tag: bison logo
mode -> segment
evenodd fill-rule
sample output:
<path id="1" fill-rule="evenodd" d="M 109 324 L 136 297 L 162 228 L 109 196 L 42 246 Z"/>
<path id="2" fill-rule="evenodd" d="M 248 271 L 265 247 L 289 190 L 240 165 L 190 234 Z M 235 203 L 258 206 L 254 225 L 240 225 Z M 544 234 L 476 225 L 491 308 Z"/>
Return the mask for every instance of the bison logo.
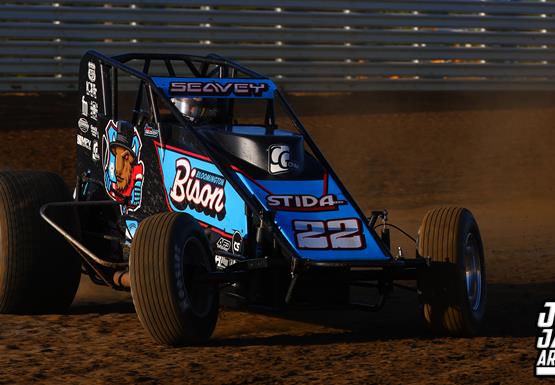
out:
<path id="1" fill-rule="evenodd" d="M 103 164 L 104 168 L 105 187 L 107 192 L 111 199 L 121 204 L 121 209 L 123 214 L 137 210 L 141 206 L 144 165 L 140 158 L 140 154 L 142 145 L 138 131 L 129 123 L 124 121 L 115 122 L 110 120 L 106 128 L 103 140 L 104 148 Z"/>

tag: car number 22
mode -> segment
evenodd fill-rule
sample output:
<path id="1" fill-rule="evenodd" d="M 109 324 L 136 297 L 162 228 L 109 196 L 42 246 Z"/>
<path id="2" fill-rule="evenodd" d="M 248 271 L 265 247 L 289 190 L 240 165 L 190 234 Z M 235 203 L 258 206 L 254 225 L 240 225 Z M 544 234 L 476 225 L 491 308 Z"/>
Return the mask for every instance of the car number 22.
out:
<path id="1" fill-rule="evenodd" d="M 349 218 L 345 219 L 337 219 L 325 221 L 293 220 L 293 229 L 295 233 L 295 241 L 299 249 L 316 249 L 320 250 L 333 249 L 359 249 L 364 247 L 364 239 L 362 233 L 362 227 L 359 218 Z"/>

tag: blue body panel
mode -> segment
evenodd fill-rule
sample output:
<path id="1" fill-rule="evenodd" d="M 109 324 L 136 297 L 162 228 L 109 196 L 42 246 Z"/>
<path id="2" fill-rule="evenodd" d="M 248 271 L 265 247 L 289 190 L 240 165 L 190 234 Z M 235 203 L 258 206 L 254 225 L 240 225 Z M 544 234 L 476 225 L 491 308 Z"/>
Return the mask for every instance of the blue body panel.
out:
<path id="1" fill-rule="evenodd" d="M 318 262 L 354 262 L 369 261 L 382 262 L 389 261 L 391 257 L 386 255 L 368 229 L 366 218 L 361 217 L 351 202 L 345 197 L 336 181 L 326 172 L 318 179 L 302 180 L 272 179 L 256 180 L 235 166 L 231 165 L 245 193 L 254 197 L 266 210 L 275 212 L 274 218 L 276 230 L 281 232 L 298 258 Z M 176 211 L 189 213 L 207 227 L 230 239 L 236 231 L 244 238 L 248 236 L 247 220 L 245 202 L 208 157 L 180 149 L 156 143 L 168 208 L 172 211 Z M 265 130 L 261 127 L 233 127 L 232 131 L 239 133 L 247 132 L 254 135 L 263 134 Z M 287 131 L 277 130 L 273 133 L 277 137 L 291 134 Z"/>
<path id="2" fill-rule="evenodd" d="M 235 232 L 239 232 L 242 238 L 247 237 L 247 221 L 245 203 L 232 186 L 227 182 L 214 164 L 206 157 L 168 146 L 157 144 L 156 147 L 163 178 L 166 200 L 169 210 L 177 212 L 186 212 L 224 237 L 231 238 Z"/>
<path id="3" fill-rule="evenodd" d="M 335 261 L 386 261 L 390 259 L 381 249 L 369 232 L 364 218 L 360 218 L 353 206 L 346 199 L 333 179 L 325 175 L 321 180 L 306 180 L 302 181 L 296 180 L 287 181 L 281 180 L 253 180 L 240 171 L 236 173 L 245 186 L 266 209 L 276 209 L 275 224 L 298 255 L 298 257 L 314 261 L 328 262 Z M 359 220 L 358 225 L 361 232 L 362 242 L 359 248 L 338 249 L 334 248 L 313 250 L 299 247 L 298 238 L 298 232 L 293 227 L 293 221 L 331 221 L 345 218 L 354 218 Z M 284 209 L 280 210 L 270 206 L 268 202 L 268 195 L 308 195 L 316 197 L 321 197 L 331 193 L 339 201 L 343 201 L 343 204 L 339 204 L 329 210 L 323 209 L 312 211 Z M 355 230 L 347 228 L 344 230 Z"/>

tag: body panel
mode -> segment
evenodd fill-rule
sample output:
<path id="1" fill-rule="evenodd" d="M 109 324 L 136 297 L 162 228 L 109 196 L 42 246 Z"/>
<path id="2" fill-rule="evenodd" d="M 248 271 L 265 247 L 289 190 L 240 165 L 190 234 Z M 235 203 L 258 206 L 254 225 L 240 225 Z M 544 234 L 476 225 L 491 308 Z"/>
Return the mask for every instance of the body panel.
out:
<path id="1" fill-rule="evenodd" d="M 371 236 L 365 223 L 365 218 L 360 218 L 355 210 L 343 194 L 333 179 L 324 173 L 322 180 L 296 180 L 292 181 L 274 180 L 258 180 L 252 179 L 242 172 L 237 170 L 238 176 L 246 187 L 267 210 L 275 210 L 274 223 L 295 250 L 299 257 L 313 261 L 331 261 L 390 260 L 383 253 L 375 241 Z"/>
<path id="2" fill-rule="evenodd" d="M 204 224 L 217 231 L 223 236 L 231 238 L 236 231 L 243 237 L 247 236 L 247 223 L 245 203 L 235 190 L 225 179 L 210 159 L 204 156 L 170 146 L 166 146 L 156 143 L 159 166 L 163 181 L 167 206 L 170 211 L 185 212 L 191 215 Z"/>

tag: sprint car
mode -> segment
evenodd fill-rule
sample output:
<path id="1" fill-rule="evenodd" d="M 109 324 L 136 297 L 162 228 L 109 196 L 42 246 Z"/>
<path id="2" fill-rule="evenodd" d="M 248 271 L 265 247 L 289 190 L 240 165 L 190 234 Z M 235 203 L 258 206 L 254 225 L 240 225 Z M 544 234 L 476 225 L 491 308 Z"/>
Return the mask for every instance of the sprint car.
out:
<path id="1" fill-rule="evenodd" d="M 61 178 L 49 172 L 0 172 L 0 313 L 33 313 L 65 311 L 73 300 L 82 272 L 97 284 L 130 291 L 141 324 L 157 342 L 173 346 L 203 342 L 211 336 L 217 321 L 221 295 L 227 295 L 249 304 L 279 308 L 296 305 L 353 306 L 374 311 L 382 307 L 390 292 L 402 281 L 414 281 L 424 323 L 436 333 L 465 337 L 477 333 L 484 318 L 487 291 L 483 246 L 476 220 L 467 208 L 445 207 L 428 211 L 417 233 L 414 258 L 401 256 L 391 251 L 390 230 L 402 230 L 388 221 L 387 211 L 375 211 L 365 216 L 272 80 L 216 54 L 204 57 L 178 54 L 127 54 L 111 57 L 89 50 L 80 61 L 78 115 L 75 128 L 77 177 L 73 198 Z M 377 289 L 377 301 L 354 303 L 350 290 L 358 285 Z"/>

